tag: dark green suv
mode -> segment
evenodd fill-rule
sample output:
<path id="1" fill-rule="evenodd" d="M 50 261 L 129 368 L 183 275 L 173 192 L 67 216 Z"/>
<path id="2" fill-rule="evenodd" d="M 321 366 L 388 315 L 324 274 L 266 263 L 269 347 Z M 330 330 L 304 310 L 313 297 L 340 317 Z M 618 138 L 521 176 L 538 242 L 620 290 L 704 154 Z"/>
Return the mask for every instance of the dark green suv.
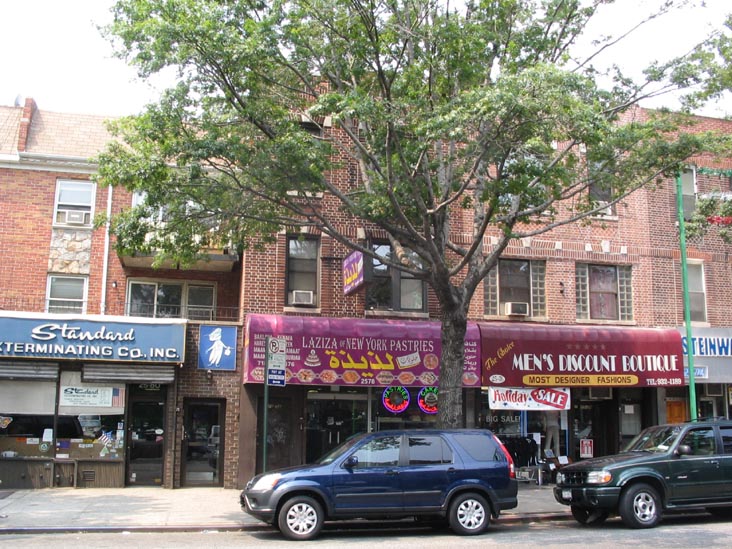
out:
<path id="1" fill-rule="evenodd" d="M 701 420 L 680 424 L 667 424 L 647 428 L 634 438 L 620 454 L 585 460 L 563 467 L 557 475 L 554 496 L 558 502 L 570 506 L 573 517 L 582 524 L 600 524 L 612 514 L 619 514 L 625 524 L 633 528 L 649 528 L 657 525 L 665 511 L 705 509 L 714 515 L 732 517 L 732 420 Z"/>

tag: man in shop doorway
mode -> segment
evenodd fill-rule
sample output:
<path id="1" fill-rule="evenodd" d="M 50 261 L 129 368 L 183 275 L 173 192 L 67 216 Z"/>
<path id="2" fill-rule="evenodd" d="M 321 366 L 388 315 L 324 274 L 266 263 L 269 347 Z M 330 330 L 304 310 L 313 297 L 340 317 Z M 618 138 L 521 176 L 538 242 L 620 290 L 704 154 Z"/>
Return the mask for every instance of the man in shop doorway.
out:
<path id="1" fill-rule="evenodd" d="M 560 455 L 560 441 L 559 437 L 560 429 L 560 415 L 559 411 L 552 411 L 546 411 L 544 415 L 545 427 L 545 442 L 544 446 L 545 454 L 547 450 L 552 450 L 555 458 Z"/>

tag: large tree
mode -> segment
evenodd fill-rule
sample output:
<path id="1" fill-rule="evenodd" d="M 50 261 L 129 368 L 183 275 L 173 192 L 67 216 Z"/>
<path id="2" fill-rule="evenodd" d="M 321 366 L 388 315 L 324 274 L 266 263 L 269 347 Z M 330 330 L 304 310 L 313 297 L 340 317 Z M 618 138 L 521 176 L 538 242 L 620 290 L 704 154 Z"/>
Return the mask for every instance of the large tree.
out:
<path id="1" fill-rule="evenodd" d="M 368 242 L 354 238 L 353 220 L 387 235 L 394 253 L 377 260 L 427 282 L 440 304 L 442 331 L 438 425 L 460 426 L 462 405 L 461 379 L 469 305 L 477 288 L 512 239 L 529 237 L 586 219 L 638 189 L 676 172 L 690 155 L 719 144 L 712 135 L 680 129 L 688 122 L 668 112 L 638 112 L 639 100 L 674 90 L 696 91 L 716 60 L 705 43 L 686 56 L 655 64 L 636 82 L 617 68 L 602 73 L 593 65 L 594 53 L 612 46 L 618 37 L 605 36 L 579 59 L 572 48 L 607 0 L 467 0 L 461 3 L 433 0 L 119 0 L 108 31 L 120 55 L 136 64 L 143 78 L 173 66 L 179 81 L 141 114 L 117 122 L 120 140 L 99 157 L 99 182 L 146 192 L 146 206 L 124 213 L 114 224 L 119 251 L 155 251 L 159 257 L 190 261 L 211 238 L 243 244 L 275 234 L 282 227 L 308 226 L 372 257 L 375 252 Z M 326 139 L 311 126 L 328 120 L 338 128 L 340 139 Z M 328 175 L 349 163 L 354 167 L 351 181 L 333 180 Z M 167 222 L 151 231 L 150 212 L 165 206 Z M 321 196 L 339 203 L 337 208 L 321 209 Z M 662 2 L 659 14 L 672 9 L 673 2 Z"/>

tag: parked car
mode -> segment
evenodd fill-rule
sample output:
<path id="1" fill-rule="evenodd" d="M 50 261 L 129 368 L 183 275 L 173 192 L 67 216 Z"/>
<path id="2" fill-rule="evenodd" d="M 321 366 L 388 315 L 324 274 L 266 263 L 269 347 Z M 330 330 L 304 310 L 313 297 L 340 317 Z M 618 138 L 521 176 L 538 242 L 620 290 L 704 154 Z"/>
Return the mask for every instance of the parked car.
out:
<path id="1" fill-rule="evenodd" d="M 314 464 L 287 468 L 258 475 L 249 481 L 240 497 L 242 507 L 245 512 L 278 528 L 287 539 L 306 540 L 317 536 L 325 521 L 359 518 L 372 519 L 390 519 L 416 517 L 422 520 L 447 521 L 452 530 L 461 535 L 479 534 L 488 527 L 491 517 L 497 518 L 501 511 L 517 507 L 517 482 L 512 458 L 500 440 L 488 430 L 428 430 L 382 431 L 356 435 L 325 455 Z"/>
<path id="2" fill-rule="evenodd" d="M 632 528 L 649 528 L 657 525 L 665 511 L 701 509 L 718 516 L 732 517 L 732 420 L 698 420 L 681 424 L 667 424 L 647 428 L 634 438 L 620 454 L 581 461 L 564 467 L 557 474 L 554 494 L 556 501 L 569 506 L 575 519 L 582 524 L 601 524 L 611 515 L 619 514 L 625 525 Z"/>

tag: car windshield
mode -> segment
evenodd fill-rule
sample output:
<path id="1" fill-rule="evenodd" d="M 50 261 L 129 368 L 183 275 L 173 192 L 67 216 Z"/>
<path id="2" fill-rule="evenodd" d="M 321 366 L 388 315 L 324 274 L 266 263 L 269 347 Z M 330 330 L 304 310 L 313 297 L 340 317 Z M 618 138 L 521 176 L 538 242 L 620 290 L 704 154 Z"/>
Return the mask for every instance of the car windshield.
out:
<path id="1" fill-rule="evenodd" d="M 337 446 L 316 460 L 316 464 L 326 465 L 332 462 L 350 450 L 362 437 L 358 436 L 353 436 L 342 443 L 341 445 Z"/>
<path id="2" fill-rule="evenodd" d="M 662 426 L 647 428 L 639 434 L 625 447 L 624 451 L 629 452 L 636 452 L 640 451 L 651 452 L 658 452 L 660 453 L 668 451 L 675 441 L 681 431 L 681 427 L 677 425 Z"/>

